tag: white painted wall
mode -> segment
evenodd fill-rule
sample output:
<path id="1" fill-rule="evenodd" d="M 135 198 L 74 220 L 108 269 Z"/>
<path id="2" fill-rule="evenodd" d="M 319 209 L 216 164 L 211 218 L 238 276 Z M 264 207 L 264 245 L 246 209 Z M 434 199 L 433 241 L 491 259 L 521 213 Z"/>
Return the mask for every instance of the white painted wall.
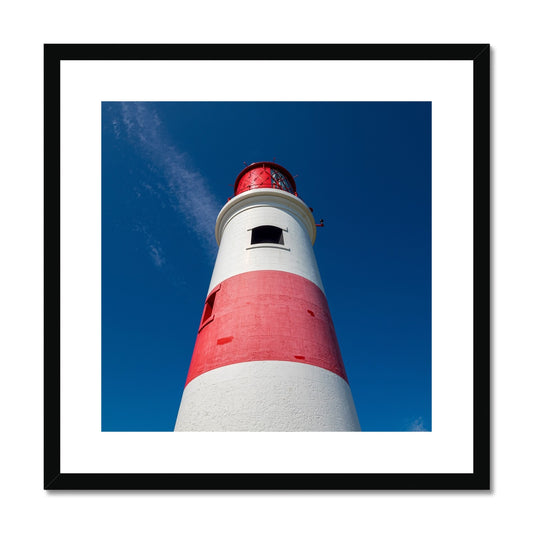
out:
<path id="1" fill-rule="evenodd" d="M 302 200 L 284 191 L 272 189 L 259 189 L 245 192 L 235 197 L 223 207 L 217 219 L 216 232 L 219 249 L 208 293 L 217 285 L 229 277 L 246 272 L 260 270 L 279 270 L 299 275 L 313 282 L 324 292 L 323 286 L 312 246 L 316 236 L 316 228 L 314 219 L 309 209 Z M 251 229 L 262 225 L 273 225 L 283 229 L 284 244 L 251 245 Z"/>
<path id="2" fill-rule="evenodd" d="M 255 361 L 224 366 L 202 374 L 190 382 L 184 390 L 175 430 L 180 431 L 361 431 L 349 385 L 338 375 L 322 368 L 302 363 L 282 361 Z"/>

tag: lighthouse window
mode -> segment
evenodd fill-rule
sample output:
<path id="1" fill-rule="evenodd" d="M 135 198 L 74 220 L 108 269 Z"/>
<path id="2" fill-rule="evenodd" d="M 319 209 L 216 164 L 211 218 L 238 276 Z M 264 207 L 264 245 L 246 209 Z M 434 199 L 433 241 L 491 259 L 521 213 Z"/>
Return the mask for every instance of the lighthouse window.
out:
<path id="1" fill-rule="evenodd" d="M 283 233 L 282 229 L 274 226 L 264 225 L 266 226 L 260 226 L 252 229 L 251 244 L 271 243 L 278 244 L 284 244 Z"/>
<path id="2" fill-rule="evenodd" d="M 206 322 L 211 316 L 213 312 L 213 309 L 216 293 L 215 291 L 208 299 L 206 302 L 202 319 L 202 324 Z"/>
<path id="3" fill-rule="evenodd" d="M 295 193 L 290 183 L 286 177 L 280 172 L 272 168 L 271 171 L 271 182 L 273 188 L 281 189 L 291 193 Z"/>

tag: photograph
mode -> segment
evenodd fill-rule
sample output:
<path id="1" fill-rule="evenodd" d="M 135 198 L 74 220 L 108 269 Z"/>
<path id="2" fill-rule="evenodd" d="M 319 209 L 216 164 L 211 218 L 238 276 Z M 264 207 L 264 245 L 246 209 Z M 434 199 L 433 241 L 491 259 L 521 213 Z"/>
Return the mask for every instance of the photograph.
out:
<path id="1" fill-rule="evenodd" d="M 431 431 L 431 102 L 102 102 L 102 431 Z"/>
<path id="2" fill-rule="evenodd" d="M 488 103 L 489 45 L 194 45 L 46 45 L 45 56 L 45 488 L 49 489 L 439 489 L 485 489 L 489 488 L 488 394 L 489 298 Z"/>
<path id="3" fill-rule="evenodd" d="M 267 533 L 289 530 L 307 533 L 360 529 L 376 532 L 521 531 L 527 523 L 531 497 L 528 425 L 532 345 L 530 338 L 533 255 L 530 245 L 532 183 L 528 164 L 533 114 L 528 56 L 531 19 L 522 4 L 448 1 L 445 5 L 409 1 L 308 3 L 192 2 L 116 3 L 95 1 L 86 6 L 52 0 L 38 4 L 7 3 L 5 8 L 3 182 L 4 271 L 2 339 L 4 427 L 4 530 L 71 532 L 192 530 Z"/>

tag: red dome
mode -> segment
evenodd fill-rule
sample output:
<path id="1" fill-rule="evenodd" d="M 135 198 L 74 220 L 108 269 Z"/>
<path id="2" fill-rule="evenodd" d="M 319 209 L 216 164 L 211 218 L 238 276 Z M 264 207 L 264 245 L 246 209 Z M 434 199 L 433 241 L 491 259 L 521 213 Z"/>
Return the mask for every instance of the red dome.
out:
<path id="1" fill-rule="evenodd" d="M 294 179 L 290 173 L 282 166 L 272 162 L 258 162 L 250 165 L 241 171 L 236 180 L 234 187 L 234 193 L 237 195 L 250 189 L 265 188 L 271 188 L 283 190 L 296 195 L 296 185 Z"/>

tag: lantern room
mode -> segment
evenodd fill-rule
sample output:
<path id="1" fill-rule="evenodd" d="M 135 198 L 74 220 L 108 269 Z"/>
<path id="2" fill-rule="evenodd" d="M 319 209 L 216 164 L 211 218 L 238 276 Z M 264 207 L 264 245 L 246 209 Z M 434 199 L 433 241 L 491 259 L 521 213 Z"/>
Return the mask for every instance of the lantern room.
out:
<path id="1" fill-rule="evenodd" d="M 286 191 L 297 196 L 295 181 L 291 174 L 282 166 L 272 162 L 258 162 L 250 165 L 241 171 L 236 180 L 234 187 L 235 196 L 239 194 L 252 189 L 265 188 L 272 188 Z"/>

